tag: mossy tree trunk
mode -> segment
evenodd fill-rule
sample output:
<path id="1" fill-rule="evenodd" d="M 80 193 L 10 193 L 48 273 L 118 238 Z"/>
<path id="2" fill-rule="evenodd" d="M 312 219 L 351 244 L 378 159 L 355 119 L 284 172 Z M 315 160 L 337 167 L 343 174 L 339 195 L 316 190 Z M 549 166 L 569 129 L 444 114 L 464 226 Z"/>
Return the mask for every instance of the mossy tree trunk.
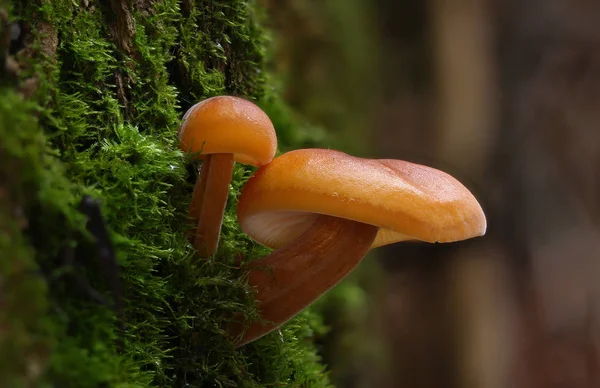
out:
<path id="1" fill-rule="evenodd" d="M 186 213 L 196 172 L 178 148 L 175 135 L 182 112 L 200 99 L 219 94 L 232 94 L 254 100 L 270 114 L 280 135 L 282 149 L 314 142 L 310 128 L 302 139 L 293 136 L 295 115 L 281 102 L 273 76 L 268 73 L 268 36 L 260 25 L 262 10 L 251 1 L 152 0 L 134 1 L 109 1 L 31 0 L 2 4 L 0 57 L 3 67 L 0 106 L 0 381 L 7 386 L 244 386 L 291 385 L 328 386 L 328 379 L 314 347 L 306 338 L 323 329 L 320 317 L 308 310 L 280 331 L 240 350 L 235 350 L 225 328 L 234 312 L 256 317 L 255 304 L 242 272 L 236 265 L 236 257 L 254 258 L 266 252 L 240 233 L 235 217 L 235 198 L 250 171 L 237 165 L 223 228 L 222 246 L 214 259 L 200 262 L 186 240 Z"/>

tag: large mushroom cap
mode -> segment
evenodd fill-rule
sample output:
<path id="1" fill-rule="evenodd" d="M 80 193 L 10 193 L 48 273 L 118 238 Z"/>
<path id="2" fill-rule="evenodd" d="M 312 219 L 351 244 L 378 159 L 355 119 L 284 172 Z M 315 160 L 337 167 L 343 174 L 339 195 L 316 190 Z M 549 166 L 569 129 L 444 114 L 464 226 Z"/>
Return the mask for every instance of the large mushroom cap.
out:
<path id="1" fill-rule="evenodd" d="M 187 152 L 200 152 L 204 155 L 219 153 L 234 154 L 234 160 L 243 163 L 258 166 L 268 163 L 272 160 L 276 152 L 277 142 L 275 130 L 269 117 L 257 106 L 251 102 L 241 98 L 229 96 L 218 96 L 201 101 L 190 108 L 184 116 L 179 131 L 180 148 Z"/>
<path id="2" fill-rule="evenodd" d="M 372 248 L 400 241 L 415 240 L 430 242 L 451 242 L 483 235 L 486 230 L 486 219 L 481 207 L 470 191 L 450 175 L 436 169 L 399 160 L 373 160 L 354 157 L 338 151 L 319 149 L 304 149 L 286 153 L 274 159 L 271 163 L 260 168 L 245 186 L 239 199 L 238 216 L 242 229 L 251 237 L 262 244 L 272 248 L 278 248 L 295 239 L 311 227 L 318 214 L 322 214 L 349 219 L 381 227 Z"/>

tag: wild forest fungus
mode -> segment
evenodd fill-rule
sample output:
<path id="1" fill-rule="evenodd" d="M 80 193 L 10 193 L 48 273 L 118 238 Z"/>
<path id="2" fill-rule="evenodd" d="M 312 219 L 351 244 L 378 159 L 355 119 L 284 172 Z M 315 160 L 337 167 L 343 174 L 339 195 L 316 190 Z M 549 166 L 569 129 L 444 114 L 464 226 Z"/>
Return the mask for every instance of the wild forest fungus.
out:
<path id="1" fill-rule="evenodd" d="M 257 289 L 257 299 L 262 319 L 272 323 L 250 322 L 238 346 L 244 345 L 270 332 L 296 315 L 345 277 L 361 260 L 371 248 L 405 240 L 419 240 L 427 242 L 451 242 L 483 235 L 486 230 L 486 219 L 481 207 L 470 191 L 450 175 L 432 168 L 398 160 L 371 160 L 354 157 L 338 151 L 319 149 L 303 149 L 283 154 L 258 170 L 245 186 L 239 199 L 238 216 L 241 227 L 249 236 L 262 244 L 277 250 L 265 257 L 250 263 L 249 283 Z"/>
<path id="2" fill-rule="evenodd" d="M 195 185 L 192 199 L 189 209 L 190 216 L 197 226 L 194 232 L 194 245 L 202 256 L 210 256 L 217 250 L 222 221 L 232 175 L 234 161 L 255 166 L 260 166 L 270 162 L 276 153 L 277 143 L 276 134 L 271 120 L 260 108 L 251 102 L 241 98 L 228 96 L 218 96 L 201 101 L 190 108 L 184 116 L 179 131 L 180 148 L 186 152 L 200 153 L 198 157 L 203 160 L 200 175 Z"/>

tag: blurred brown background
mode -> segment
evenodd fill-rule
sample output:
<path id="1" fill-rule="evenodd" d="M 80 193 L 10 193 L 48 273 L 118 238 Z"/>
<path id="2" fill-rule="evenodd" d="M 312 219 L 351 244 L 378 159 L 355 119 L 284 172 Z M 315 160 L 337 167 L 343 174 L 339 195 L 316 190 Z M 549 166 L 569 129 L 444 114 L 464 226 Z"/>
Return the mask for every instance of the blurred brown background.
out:
<path id="1" fill-rule="evenodd" d="M 400 244 L 378 250 L 380 267 L 365 277 L 379 284 L 372 291 L 362 322 L 364 326 L 349 342 L 368 342 L 366 351 L 354 353 L 348 349 L 348 338 L 326 344 L 343 350 L 325 350 L 335 384 L 341 387 L 524 387 L 600 387 L 600 369 L 598 309 L 600 296 L 600 2 L 593 0 L 430 0 L 426 1 L 386 0 L 265 0 L 279 53 L 273 66 L 286 78 L 286 98 L 298 110 L 343 140 L 347 152 L 365 156 L 403 159 L 433 166 L 452 174 L 472 190 L 487 212 L 489 228 L 486 237 L 450 245 Z"/>

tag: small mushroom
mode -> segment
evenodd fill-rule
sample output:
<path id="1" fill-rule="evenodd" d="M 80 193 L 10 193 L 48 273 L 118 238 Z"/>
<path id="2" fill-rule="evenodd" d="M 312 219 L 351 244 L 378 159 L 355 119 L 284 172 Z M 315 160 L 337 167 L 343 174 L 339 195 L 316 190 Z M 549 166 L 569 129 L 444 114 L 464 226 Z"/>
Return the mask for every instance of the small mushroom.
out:
<path id="1" fill-rule="evenodd" d="M 318 149 L 304 149 L 286 153 L 276 158 L 269 164 L 259 168 L 246 184 L 239 199 L 238 216 L 241 227 L 249 236 L 264 245 L 277 250 L 265 257 L 250 263 L 249 283 L 257 290 L 257 301 L 262 318 L 270 323 L 246 322 L 247 330 L 236 326 L 233 333 L 241 336 L 240 346 L 257 339 L 275 329 L 299 313 L 351 272 L 370 249 L 391 243 L 409 240 L 418 240 L 432 243 L 457 241 L 483 235 L 486 230 L 486 219 L 481 207 L 470 191 L 454 178 L 436 169 L 399 160 L 373 160 L 354 157 L 338 151 Z"/>
<path id="2" fill-rule="evenodd" d="M 234 161 L 255 166 L 260 166 L 270 162 L 276 153 L 277 143 L 276 134 L 272 123 L 267 115 L 257 106 L 251 102 L 241 98 L 228 96 L 218 96 L 201 101 L 190 108 L 184 116 L 178 134 L 181 149 L 186 152 L 199 153 L 199 158 L 203 160 L 200 175 L 195 185 L 192 199 L 189 209 L 190 216 L 197 227 L 193 232 L 194 245 L 202 256 L 210 256 L 216 252 L 233 169 Z"/>

